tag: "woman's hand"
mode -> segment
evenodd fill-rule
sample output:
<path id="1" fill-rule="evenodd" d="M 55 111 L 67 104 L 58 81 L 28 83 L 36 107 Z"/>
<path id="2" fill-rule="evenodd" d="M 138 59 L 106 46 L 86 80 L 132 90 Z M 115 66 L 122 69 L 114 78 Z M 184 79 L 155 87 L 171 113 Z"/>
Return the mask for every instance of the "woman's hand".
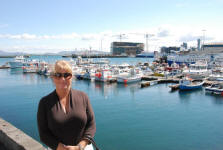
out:
<path id="1" fill-rule="evenodd" d="M 78 146 L 65 146 L 66 148 L 66 150 L 80 150 L 80 147 Z"/>
<path id="2" fill-rule="evenodd" d="M 70 150 L 66 147 L 68 146 L 63 145 L 65 144 L 59 143 L 56 150 Z"/>

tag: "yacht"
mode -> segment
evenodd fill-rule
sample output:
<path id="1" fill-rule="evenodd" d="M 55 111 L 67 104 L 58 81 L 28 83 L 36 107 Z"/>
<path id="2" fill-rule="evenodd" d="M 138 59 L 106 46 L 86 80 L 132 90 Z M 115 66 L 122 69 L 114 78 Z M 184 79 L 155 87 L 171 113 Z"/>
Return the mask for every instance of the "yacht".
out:
<path id="1" fill-rule="evenodd" d="M 22 67 L 25 62 L 25 60 L 24 56 L 16 56 L 14 59 L 14 61 L 9 62 L 10 68 L 13 68 L 11 69 L 16 68 L 22 68 Z"/>

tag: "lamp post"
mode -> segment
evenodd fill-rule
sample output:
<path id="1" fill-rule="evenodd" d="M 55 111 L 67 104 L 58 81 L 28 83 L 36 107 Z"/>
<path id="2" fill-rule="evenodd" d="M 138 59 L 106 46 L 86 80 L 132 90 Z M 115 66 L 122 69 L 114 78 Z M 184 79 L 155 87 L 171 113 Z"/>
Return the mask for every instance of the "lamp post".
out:
<path id="1" fill-rule="evenodd" d="M 207 30 L 203 29 L 202 32 L 203 30 L 203 51 L 204 49 L 205 37 L 205 31 Z"/>
<path id="2" fill-rule="evenodd" d="M 150 37 L 154 36 L 154 34 L 150 34 L 146 33 L 145 35 L 146 39 L 146 52 L 150 52 L 148 50 L 148 39 L 150 35 Z"/>

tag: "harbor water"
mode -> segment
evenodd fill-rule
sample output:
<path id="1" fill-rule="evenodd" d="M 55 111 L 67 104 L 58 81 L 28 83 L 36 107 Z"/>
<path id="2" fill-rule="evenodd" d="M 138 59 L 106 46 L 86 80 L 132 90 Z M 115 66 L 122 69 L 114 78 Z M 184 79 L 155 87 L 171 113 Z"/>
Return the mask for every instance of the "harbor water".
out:
<path id="1" fill-rule="evenodd" d="M 167 84 L 159 84 L 144 88 L 140 88 L 139 83 L 126 85 L 114 83 L 109 84 L 73 79 L 72 88 L 83 91 L 88 94 L 95 113 L 96 119 L 97 131 L 95 137 L 96 142 L 102 150 L 136 150 L 136 149 L 151 150 L 223 150 L 223 144 L 222 139 L 223 137 L 223 96 L 217 96 L 206 94 L 203 89 L 189 92 L 181 92 L 179 91 L 171 92 Z M 0 116 L 35 139 L 39 141 L 36 118 L 37 109 L 39 100 L 43 97 L 55 89 L 50 78 L 36 74 L 23 74 L 22 69 L 0 69 Z M 132 64 L 139 62 L 148 61 L 148 58 L 118 58 L 120 59 L 111 58 L 110 61 L 114 64 L 126 62 Z M 64 59 L 58 56 L 40 57 L 33 58 L 43 59 L 49 62 L 53 62 L 58 59 Z M 0 66 L 11 59 L 6 59 L 0 59 Z"/>

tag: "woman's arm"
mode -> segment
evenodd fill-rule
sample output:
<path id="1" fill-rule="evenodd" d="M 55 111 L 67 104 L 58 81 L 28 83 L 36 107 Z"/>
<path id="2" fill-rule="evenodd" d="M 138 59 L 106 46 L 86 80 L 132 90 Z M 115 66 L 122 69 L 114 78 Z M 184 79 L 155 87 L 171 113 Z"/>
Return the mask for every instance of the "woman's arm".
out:
<path id="1" fill-rule="evenodd" d="M 95 134 L 96 130 L 96 126 L 94 112 L 92 107 L 90 103 L 90 101 L 87 95 L 86 96 L 86 101 L 87 105 L 86 109 L 87 117 L 87 123 L 85 129 L 84 134 L 83 136 L 87 135 L 92 137 L 93 138 Z"/>
<path id="2" fill-rule="evenodd" d="M 39 132 L 40 140 L 45 144 L 52 149 L 57 149 L 58 146 L 59 148 L 59 141 L 53 136 L 48 127 L 47 118 L 46 110 L 45 107 L 43 99 L 41 99 L 39 103 L 37 115 L 38 130 Z"/>

